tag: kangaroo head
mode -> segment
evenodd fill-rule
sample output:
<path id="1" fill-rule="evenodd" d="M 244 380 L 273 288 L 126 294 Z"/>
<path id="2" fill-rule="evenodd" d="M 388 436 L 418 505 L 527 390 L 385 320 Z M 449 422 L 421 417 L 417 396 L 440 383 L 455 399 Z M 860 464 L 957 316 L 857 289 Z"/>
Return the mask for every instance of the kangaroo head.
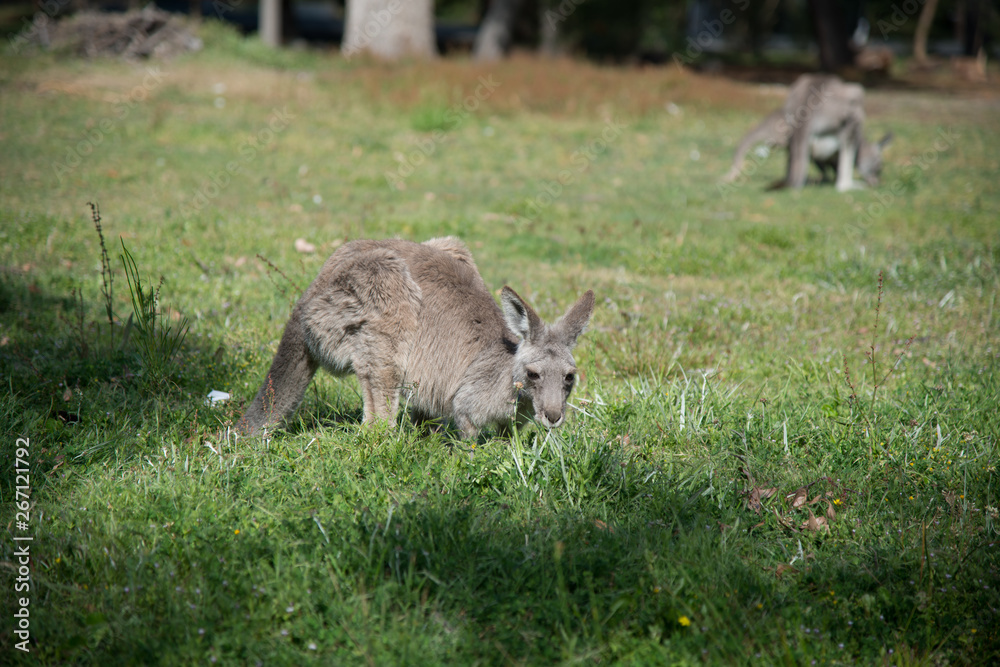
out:
<path id="1" fill-rule="evenodd" d="M 557 427 L 564 422 L 566 402 L 576 380 L 577 369 L 571 352 L 579 336 L 585 329 L 593 310 L 595 301 L 593 291 L 588 291 L 553 325 L 546 325 L 533 309 L 510 288 L 505 286 L 501 294 L 502 308 L 508 327 L 522 339 L 518 346 L 514 361 L 513 381 L 520 384 L 522 393 L 531 400 L 535 419 L 549 429 Z"/>
<path id="2" fill-rule="evenodd" d="M 880 176 L 883 166 L 883 159 L 882 154 L 884 149 L 892 140 L 893 134 L 889 131 L 881 140 L 875 143 L 861 142 L 856 161 L 859 173 L 869 186 L 875 187 L 879 184 Z"/>

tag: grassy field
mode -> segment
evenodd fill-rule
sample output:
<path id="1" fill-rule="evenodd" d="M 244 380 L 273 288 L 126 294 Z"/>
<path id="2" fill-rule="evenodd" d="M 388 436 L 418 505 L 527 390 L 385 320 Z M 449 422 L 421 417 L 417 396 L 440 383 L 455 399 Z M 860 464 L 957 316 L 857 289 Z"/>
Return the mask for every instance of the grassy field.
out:
<path id="1" fill-rule="evenodd" d="M 895 133 L 881 189 L 841 195 L 828 186 L 769 193 L 784 159 L 774 155 L 736 188 L 718 187 L 740 135 L 783 98 L 779 91 L 664 68 L 627 70 L 523 59 L 483 67 L 460 61 L 386 66 L 303 52 L 273 53 L 209 25 L 205 52 L 168 62 L 137 65 L 9 55 L 0 60 L 0 348 L 4 539 L 0 543 L 5 621 L 0 626 L 3 657 L 44 664 L 672 664 L 985 665 L 1000 661 L 998 292 L 1000 288 L 1000 96 L 988 90 L 870 92 L 868 134 Z M 267 440 L 237 440 L 229 429 L 262 379 L 292 304 L 332 250 L 349 238 L 395 236 L 417 240 L 447 234 L 462 236 L 494 290 L 508 283 L 552 320 L 588 287 L 598 295 L 594 317 L 575 354 L 582 373 L 567 425 L 551 434 L 532 425 L 508 438 L 487 432 L 474 443 L 416 425 L 402 415 L 396 430 L 363 427 L 357 382 L 318 376 L 291 425 Z M 158 328 L 143 336 L 122 258 L 126 247 L 144 284 L 159 291 Z M 22 596 L 29 599 L 30 654 L 15 649 Z M 30 590 L 17 589 L 23 545 L 30 545 Z M 232 401 L 206 405 L 211 390 L 231 392 Z M 100 206 L 100 235 L 87 202 Z"/>

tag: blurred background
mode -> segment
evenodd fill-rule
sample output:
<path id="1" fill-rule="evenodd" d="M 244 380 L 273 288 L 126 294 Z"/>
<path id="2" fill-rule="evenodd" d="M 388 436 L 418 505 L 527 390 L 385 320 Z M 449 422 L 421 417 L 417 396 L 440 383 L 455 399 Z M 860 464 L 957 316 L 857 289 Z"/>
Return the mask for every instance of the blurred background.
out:
<path id="1" fill-rule="evenodd" d="M 55 19 L 86 11 L 117 13 L 154 6 L 169 12 L 232 23 L 245 33 L 258 32 L 267 45 L 286 48 L 340 49 L 348 55 L 366 52 L 389 59 L 460 55 L 491 61 L 519 52 L 578 57 L 609 64 L 655 65 L 681 64 L 698 70 L 748 78 L 773 77 L 813 69 L 835 71 L 852 79 L 894 75 L 918 76 L 942 68 L 948 76 L 985 80 L 987 58 L 996 56 L 1000 17 L 996 0 L 344 0 L 164 0 L 146 5 L 136 0 L 43 0 L 38 2 L 0 1 L 0 28 L 11 43 L 27 39 L 46 45 Z"/>

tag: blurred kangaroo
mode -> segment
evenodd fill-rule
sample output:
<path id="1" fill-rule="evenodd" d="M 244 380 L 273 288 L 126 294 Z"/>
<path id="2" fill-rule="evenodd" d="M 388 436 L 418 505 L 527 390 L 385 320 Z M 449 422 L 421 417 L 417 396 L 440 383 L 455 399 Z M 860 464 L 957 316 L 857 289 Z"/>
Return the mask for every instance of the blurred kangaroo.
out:
<path id="1" fill-rule="evenodd" d="M 345 244 L 333 254 L 293 309 L 269 372 L 238 426 L 244 433 L 255 433 L 264 427 L 280 423 L 297 408 L 314 373 L 321 366 L 335 375 L 356 374 L 361 388 L 365 423 L 381 419 L 393 425 L 401 397 L 421 416 L 453 418 L 463 438 L 474 438 L 485 425 L 532 416 L 546 428 L 560 427 L 565 418 L 566 403 L 578 373 L 571 351 L 589 321 L 596 300 L 589 290 L 554 325 L 548 326 L 522 298 L 505 285 L 499 307 L 487 288 L 466 245 L 454 237 L 435 238 L 420 244 L 402 240 L 360 240 Z"/>
<path id="2" fill-rule="evenodd" d="M 861 187 L 853 179 L 854 166 L 867 185 L 878 186 L 882 165 L 882 152 L 893 137 L 889 132 L 877 143 L 868 142 L 863 135 L 864 112 L 863 107 L 864 90 L 859 84 L 847 83 L 832 75 L 802 75 L 793 84 L 783 107 L 773 112 L 744 136 L 736 151 L 731 169 L 723 180 L 731 183 L 742 174 L 747 153 L 756 145 L 764 143 L 769 149 L 781 146 L 788 149 L 787 177 L 775 187 L 799 188 L 806 184 L 810 159 L 820 169 L 824 183 L 828 179 L 828 170 L 834 173 L 838 192 Z"/>

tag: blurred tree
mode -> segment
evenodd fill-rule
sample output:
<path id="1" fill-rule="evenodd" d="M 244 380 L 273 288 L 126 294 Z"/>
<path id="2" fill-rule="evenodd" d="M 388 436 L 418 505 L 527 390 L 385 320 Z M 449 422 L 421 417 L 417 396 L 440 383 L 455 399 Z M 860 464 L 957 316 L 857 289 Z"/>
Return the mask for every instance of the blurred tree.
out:
<path id="1" fill-rule="evenodd" d="M 853 58 L 849 42 L 850 36 L 845 8 L 843 0 L 809 0 L 810 11 L 820 54 L 820 65 L 823 70 L 833 72 L 840 70 L 852 64 Z M 856 16 L 854 22 L 849 25 L 852 30 L 857 21 Z"/>
<path id="2" fill-rule="evenodd" d="M 433 0 L 347 0 L 345 29 L 341 49 L 346 58 L 365 52 L 383 59 L 394 60 L 402 58 L 430 58 L 436 55 Z"/>
<path id="3" fill-rule="evenodd" d="M 292 11 L 291 0 L 260 0 L 259 7 L 259 35 L 262 41 L 269 46 L 278 47 L 294 34 L 294 16 Z"/>
<path id="4" fill-rule="evenodd" d="M 913 44 L 913 56 L 918 65 L 924 65 L 928 62 L 927 53 L 927 42 L 934 15 L 938 4 L 938 0 L 927 0 L 920 12 L 914 35 Z"/>
<path id="5" fill-rule="evenodd" d="M 504 58 L 511 44 L 514 25 L 521 0 L 490 0 L 489 5 L 483 20 L 478 30 L 473 50 L 473 56 L 476 60 L 485 61 L 492 61 Z"/>

